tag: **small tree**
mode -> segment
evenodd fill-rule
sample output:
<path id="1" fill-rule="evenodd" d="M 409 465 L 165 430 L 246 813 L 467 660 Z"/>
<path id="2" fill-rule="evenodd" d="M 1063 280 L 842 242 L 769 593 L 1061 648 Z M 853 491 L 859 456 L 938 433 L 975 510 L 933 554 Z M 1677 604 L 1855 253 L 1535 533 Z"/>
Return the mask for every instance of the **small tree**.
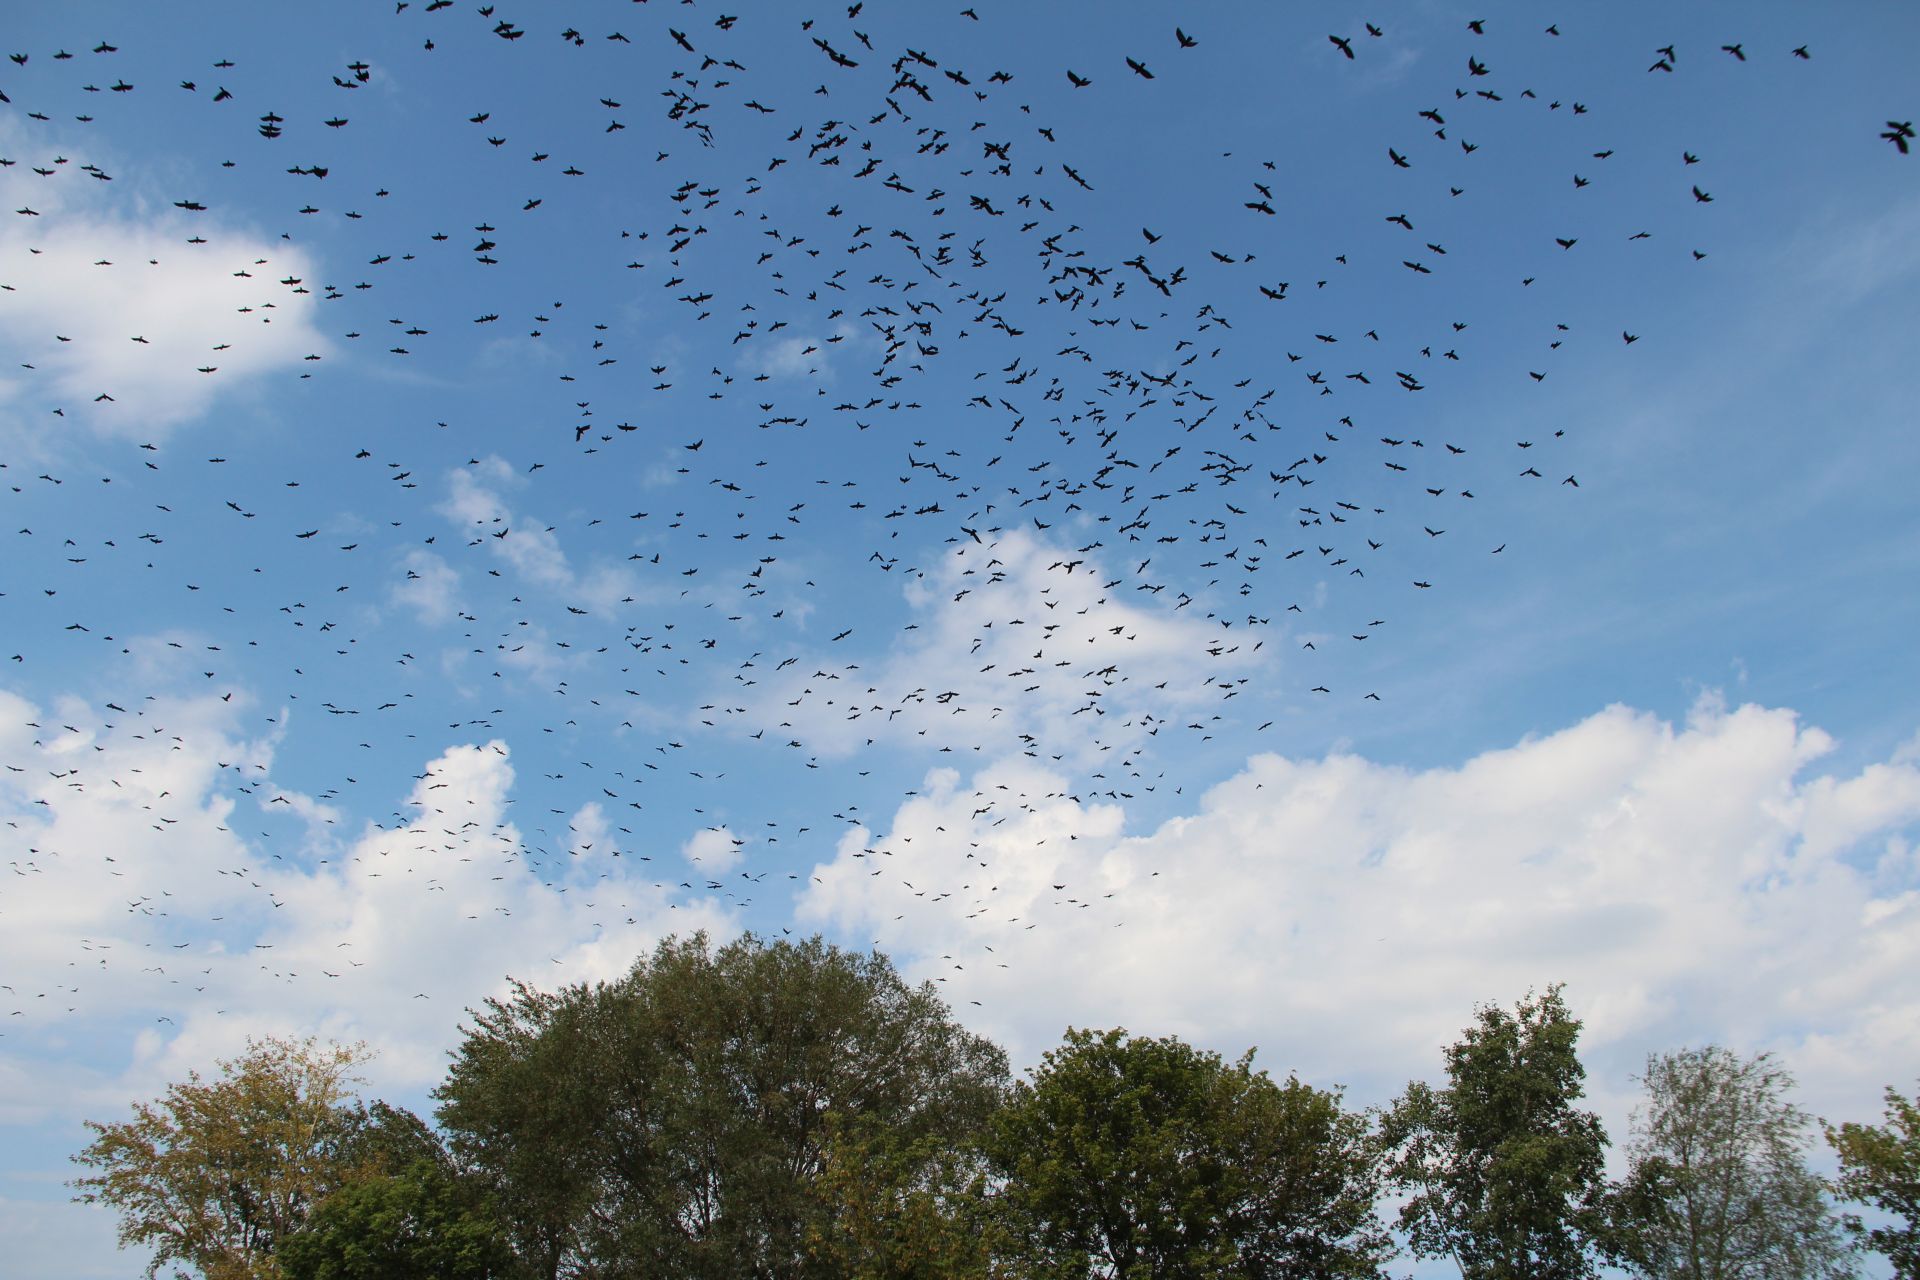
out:
<path id="1" fill-rule="evenodd" d="M 1877 1126 L 1846 1123 L 1837 1128 L 1826 1127 L 1826 1137 L 1839 1156 L 1841 1171 L 1837 1191 L 1847 1200 L 1872 1206 L 1889 1219 L 1885 1224 L 1869 1228 L 1857 1214 L 1845 1214 L 1844 1225 L 1859 1245 L 1885 1255 L 1892 1263 L 1895 1280 L 1920 1280 L 1920 1105 L 1889 1087 L 1885 1093 L 1885 1125 Z"/>
<path id="2" fill-rule="evenodd" d="M 185 1083 L 170 1085 L 158 1103 L 136 1103 L 132 1120 L 111 1124 L 86 1121 L 95 1138 L 73 1160 L 99 1171 L 73 1180 L 79 1202 L 105 1204 L 120 1213 L 119 1243 L 155 1250 L 145 1272 L 151 1280 L 166 1263 L 184 1263 L 213 1280 L 273 1280 L 279 1273 L 273 1256 L 278 1246 L 302 1224 L 313 1207 L 345 1179 L 349 1163 L 345 1148 L 353 1114 L 345 1105 L 357 1080 L 353 1071 L 369 1057 L 365 1048 L 270 1038 L 248 1042 L 245 1053 L 219 1064 L 219 1078 L 209 1083 L 193 1072 Z"/>
<path id="3" fill-rule="evenodd" d="M 1375 1214 L 1379 1158 L 1366 1117 L 1342 1110 L 1338 1093 L 1315 1090 L 1291 1078 L 1281 1086 L 1253 1068 L 1251 1051 L 1233 1064 L 1174 1039 L 1129 1038 L 1124 1031 L 1069 1031 L 991 1125 L 985 1145 L 997 1182 L 994 1214 L 1003 1226 L 1013 1274 L 1077 1280 L 1090 1276 L 1267 1280 L 1378 1276 L 1394 1247 Z"/>
<path id="4" fill-rule="evenodd" d="M 1618 1258 L 1651 1280 L 1806 1280 L 1847 1275 L 1845 1251 L 1820 1178 L 1805 1166 L 1808 1117 L 1786 1100 L 1793 1078 L 1765 1053 L 1744 1059 L 1724 1047 L 1712 1046 L 1650 1056 L 1643 1081 L 1648 1101 L 1636 1116 L 1627 1177 L 1615 1193 L 1614 1246 Z"/>
<path id="5" fill-rule="evenodd" d="M 1483 1006 L 1462 1039 L 1447 1049 L 1448 1086 L 1439 1090 L 1415 1081 L 1383 1120 L 1382 1139 L 1394 1153 L 1388 1166 L 1390 1183 L 1411 1194 L 1398 1215 L 1418 1257 L 1452 1256 L 1467 1280 L 1578 1280 L 1596 1271 L 1590 1249 L 1602 1195 L 1605 1136 L 1598 1117 L 1574 1106 L 1583 1094 L 1584 1070 L 1575 1052 L 1580 1023 L 1569 1013 L 1556 984 L 1543 996 L 1523 999 L 1512 1014 L 1497 1006 Z"/>

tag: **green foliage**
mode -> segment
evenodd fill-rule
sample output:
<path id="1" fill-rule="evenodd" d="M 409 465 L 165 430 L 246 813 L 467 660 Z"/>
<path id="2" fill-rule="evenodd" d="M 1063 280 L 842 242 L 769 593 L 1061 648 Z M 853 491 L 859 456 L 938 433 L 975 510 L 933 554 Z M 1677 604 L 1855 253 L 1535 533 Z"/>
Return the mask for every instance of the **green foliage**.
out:
<path id="1" fill-rule="evenodd" d="M 165 1265 L 213 1280 L 602 1280 L 648 1276 L 724 1280 L 1382 1280 L 1396 1249 L 1376 1210 L 1384 1190 L 1404 1192 L 1398 1220 L 1419 1257 L 1451 1256 L 1466 1280 L 1592 1280 L 1602 1259 L 1653 1280 L 1837 1280 L 1850 1274 L 1841 1226 L 1805 1160 L 1807 1117 L 1785 1100 L 1793 1080 L 1764 1054 L 1747 1060 L 1715 1046 L 1650 1057 L 1625 1179 L 1608 1189 L 1601 1177 L 1606 1136 L 1580 1101 L 1579 1025 L 1555 987 L 1508 1010 L 1486 1005 L 1446 1055 L 1446 1087 L 1412 1083 L 1378 1124 L 1326 1092 L 1170 1039 L 1072 1029 L 1023 1083 L 1009 1084 L 1004 1053 L 956 1024 L 930 985 L 909 988 L 884 957 L 748 936 L 716 950 L 698 935 L 665 941 L 620 980 L 544 993 L 522 983 L 476 1012 L 436 1098 L 451 1144 L 410 1111 L 351 1096 L 365 1048 L 267 1039 L 113 1124 L 91 1122 L 75 1198 L 119 1211 L 121 1244 L 150 1247 L 149 1280 Z M 1886 1125 L 1829 1127 L 1845 1196 L 1880 1211 L 1882 1226 L 1844 1219 L 1858 1246 L 1884 1252 L 1900 1280 L 1920 1279 L 1920 1107 L 1889 1089 Z"/>
<path id="2" fill-rule="evenodd" d="M 1639 1274 L 1658 1280 L 1811 1280 L 1849 1275 L 1840 1235 L 1821 1180 L 1805 1166 L 1808 1117 L 1785 1099 L 1794 1081 L 1765 1054 L 1745 1059 L 1718 1045 L 1650 1056 L 1644 1081 L 1648 1101 L 1636 1119 L 1628 1176 L 1613 1195 L 1610 1251 Z"/>
<path id="3" fill-rule="evenodd" d="M 1883 1225 L 1868 1227 L 1857 1214 L 1846 1214 L 1845 1226 L 1859 1244 L 1889 1258 L 1896 1280 L 1920 1280 L 1920 1105 L 1889 1087 L 1885 1093 L 1885 1125 L 1877 1126 L 1848 1123 L 1826 1129 L 1827 1139 L 1839 1156 L 1841 1171 L 1837 1187 L 1842 1198 L 1874 1207 L 1889 1220 Z"/>
<path id="4" fill-rule="evenodd" d="M 277 1256 L 286 1280 L 498 1280 L 514 1274 L 512 1253 L 505 1235 L 477 1193 L 461 1183 L 443 1163 L 422 1158 L 394 1173 L 374 1172 L 334 1192 L 316 1208 L 303 1228 L 283 1243 Z"/>
<path id="5" fill-rule="evenodd" d="M 1290 1078 L 1283 1087 L 1251 1067 L 1251 1052 L 1232 1065 L 1174 1039 L 1128 1038 L 1124 1032 L 1071 1031 L 992 1123 L 986 1146 L 997 1180 L 995 1208 L 1017 1274 L 1061 1280 L 1098 1276 L 1293 1278 L 1376 1276 L 1393 1249 L 1375 1214 L 1377 1155 L 1365 1117 L 1342 1111 L 1337 1093 L 1319 1092 Z"/>
<path id="6" fill-rule="evenodd" d="M 723 1279 L 832 1274 L 808 1249 L 828 1211 L 815 1187 L 826 1165 L 828 1117 L 884 1124 L 903 1145 L 966 1131 L 981 1124 L 999 1102 L 1007 1071 L 1003 1052 L 953 1023 L 931 987 L 909 988 L 883 957 L 847 953 L 819 942 L 764 944 L 750 935 L 715 951 L 700 935 L 665 942 L 620 981 L 542 993 L 524 985 L 479 1010 L 436 1097 L 456 1156 L 485 1179 L 523 1257 L 538 1275 L 636 1273 Z"/>
<path id="7" fill-rule="evenodd" d="M 192 1072 L 187 1082 L 171 1085 L 157 1103 L 136 1103 L 132 1120 L 111 1124 L 87 1121 L 95 1139 L 73 1160 L 99 1171 L 73 1180 L 79 1202 L 105 1204 L 120 1213 L 119 1244 L 155 1250 L 145 1273 L 151 1280 L 166 1263 L 185 1263 L 211 1280 L 277 1280 L 276 1248 L 303 1223 L 313 1206 L 344 1181 L 350 1169 L 343 1147 L 353 1113 L 344 1105 L 366 1049 L 269 1038 L 248 1043 L 245 1053 L 219 1064 L 219 1078 L 208 1083 Z"/>
<path id="8" fill-rule="evenodd" d="M 985 1197 L 986 1167 L 979 1150 L 966 1140 L 931 1134 L 905 1143 L 879 1123 L 843 1124 L 836 1118 L 830 1121 L 825 1161 L 814 1190 L 825 1211 L 808 1227 L 808 1255 L 829 1274 L 851 1280 L 984 1280 L 998 1274 L 993 1265 L 999 1237 Z"/>
<path id="9" fill-rule="evenodd" d="M 1596 1272 L 1590 1251 L 1603 1192 L 1604 1133 L 1597 1116 L 1574 1107 L 1583 1094 L 1584 1070 L 1575 1052 L 1580 1023 L 1572 1017 L 1555 985 L 1542 997 L 1527 996 L 1511 1014 L 1498 1006 L 1483 1006 L 1461 1040 L 1446 1049 L 1448 1085 L 1438 1090 L 1415 1081 L 1383 1121 L 1382 1137 L 1394 1154 L 1388 1166 L 1390 1183 L 1411 1194 L 1399 1216 L 1417 1256 L 1452 1256 L 1467 1280 L 1576 1280 Z"/>
<path id="10" fill-rule="evenodd" d="M 428 1124 L 412 1112 L 376 1099 L 371 1104 L 357 1102 L 336 1111 L 338 1160 L 353 1174 L 397 1173 L 419 1162 L 446 1166 L 448 1156 L 440 1140 Z"/>

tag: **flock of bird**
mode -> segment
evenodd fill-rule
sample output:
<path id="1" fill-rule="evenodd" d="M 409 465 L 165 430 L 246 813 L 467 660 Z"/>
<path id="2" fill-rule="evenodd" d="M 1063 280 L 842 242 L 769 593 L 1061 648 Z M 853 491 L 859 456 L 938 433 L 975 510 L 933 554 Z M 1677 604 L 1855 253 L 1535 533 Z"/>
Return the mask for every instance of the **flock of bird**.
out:
<path id="1" fill-rule="evenodd" d="M 1312 173 L 1291 141 L 1264 156 L 1206 151 L 1200 61 L 1240 38 L 1192 12 L 1110 58 L 1024 41 L 1014 14 L 855 3 L 816 13 L 667 3 L 592 6 L 575 22 L 468 0 L 417 0 L 361 15 L 366 48 L 326 65 L 315 40 L 271 66 L 140 29 L 72 48 L 16 42 L 0 78 L 7 219 L 0 308 L 38 306 L 16 283 L 87 227 L 144 220 L 166 243 L 146 262 L 88 254 L 87 271 L 135 274 L 183 262 L 242 291 L 220 339 L 187 356 L 162 332 L 42 332 L 10 352 L 0 644 L 8 688 L 42 700 L 78 688 L 102 721 L 89 740 L 169 740 L 155 670 L 272 713 L 293 708 L 308 759 L 297 790 L 245 760 L 223 765 L 261 858 L 298 857 L 282 816 L 302 803 L 372 817 L 367 789 L 453 744 L 503 738 L 537 781 L 499 854 L 557 883 L 594 845 L 565 823 L 588 800 L 615 815 L 605 838 L 660 868 L 659 887 L 749 907 L 869 823 L 932 765 L 1031 756 L 1077 800 L 1132 800 L 1183 786 L 1187 764 L 1229 726 L 1261 733 L 1314 699 L 1372 714 L 1415 638 L 1392 624 L 1528 535 L 1480 516 L 1579 501 L 1580 481 L 1549 379 L 1573 348 L 1626 368 L 1657 315 L 1576 327 L 1555 282 L 1700 269 L 1715 247 L 1711 145 L 1673 144 L 1656 159 L 1616 109 L 1531 70 L 1576 24 L 1473 19 L 1421 50 L 1451 83 L 1331 173 Z M 6 765 L 13 892 L 56 860 L 109 855 L 44 845 L 33 797 L 122 787 L 58 745 L 80 711 L 49 713 Z M 384 816 L 429 891 L 435 859 L 507 837 L 421 799 Z M 1818 49 L 1731 39 L 1715 50 L 1649 42 L 1642 81 L 1680 78 L 1712 58 L 1790 82 Z M 1378 69 L 1398 33 L 1369 20 L 1292 54 L 1332 97 Z M 1101 118 L 1129 112 L 1185 128 L 1185 168 L 1113 145 Z M 683 879 L 661 850 L 701 825 L 724 826 L 728 871 Z M 992 869 L 973 858 L 919 895 L 991 917 Z M 981 788 L 973 818 L 989 826 L 1053 796 Z M 147 943 L 202 955 L 207 922 L 172 918 Z M 1320 225 L 1311 211 L 1349 181 L 1379 204 Z M 1632 163 L 1663 178 L 1619 180 L 1602 214 L 1573 207 Z M 160 384 L 195 408 L 169 424 L 140 395 Z M 48 993 L 8 989 L 7 1015 L 40 1016 Z M 1486 234 L 1489 203 L 1545 191 Z M 1056 884 L 1059 909 L 1126 909 Z M 265 914 L 283 906 L 248 866 L 218 872 L 256 887 Z M 1204 209 L 1165 223 L 1163 183 Z M 291 324 L 321 335 L 307 352 L 271 346 Z M 1904 156 L 1914 127 L 1890 120 L 1883 137 Z"/>

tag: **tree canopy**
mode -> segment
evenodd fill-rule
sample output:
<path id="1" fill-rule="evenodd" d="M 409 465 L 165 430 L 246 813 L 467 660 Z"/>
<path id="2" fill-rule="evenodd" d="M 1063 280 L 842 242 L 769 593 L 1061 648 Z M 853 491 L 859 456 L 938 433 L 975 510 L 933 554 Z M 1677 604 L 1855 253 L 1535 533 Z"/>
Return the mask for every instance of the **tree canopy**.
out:
<path id="1" fill-rule="evenodd" d="M 1873 1207 L 1886 1221 L 1869 1226 L 1857 1212 L 1845 1215 L 1845 1227 L 1860 1245 L 1888 1257 L 1897 1280 L 1920 1280 L 1920 1105 L 1889 1087 L 1885 1091 L 1885 1124 L 1877 1126 L 1850 1122 L 1826 1127 L 1827 1138 L 1839 1157 L 1841 1169 L 1837 1190 L 1846 1199 Z"/>
<path id="2" fill-rule="evenodd" d="M 132 1119 L 115 1123 L 86 1122 L 95 1137 L 74 1159 L 97 1172 L 74 1179 L 81 1202 L 106 1204 L 120 1213 L 119 1243 L 155 1250 L 145 1273 L 151 1280 L 163 1265 L 179 1263 L 194 1267 L 210 1280 L 274 1280 L 278 1275 L 275 1248 L 303 1224 L 314 1206 L 346 1180 L 356 1159 L 352 1138 L 365 1115 L 349 1106 L 356 1069 L 368 1057 L 364 1046 L 319 1045 L 315 1040 L 250 1039 L 244 1053 L 218 1064 L 218 1078 L 206 1082 L 194 1071 L 186 1082 L 170 1085 L 158 1103 L 137 1102 Z"/>
<path id="3" fill-rule="evenodd" d="M 1592 1280 L 1606 1263 L 1651 1280 L 1837 1280 L 1849 1274 L 1847 1242 L 1886 1254 L 1899 1280 L 1920 1280 L 1920 1107 L 1889 1089 L 1886 1124 L 1826 1127 L 1841 1164 L 1837 1193 L 1875 1212 L 1838 1218 L 1806 1160 L 1808 1117 L 1789 1102 L 1793 1078 L 1765 1053 L 1747 1059 L 1717 1046 L 1651 1055 L 1622 1180 L 1606 1183 L 1601 1122 L 1584 1109 L 1578 1022 L 1556 985 L 1509 1008 L 1486 1004 L 1445 1055 L 1446 1084 L 1411 1083 L 1386 1112 L 1348 1110 L 1340 1088 L 1317 1088 L 1175 1038 L 1073 1028 L 1018 1082 L 998 1046 L 958 1025 L 931 985 L 910 986 L 884 957 L 807 941 L 741 939 L 716 947 L 702 934 L 666 940 L 616 980 L 543 991 L 522 982 L 469 1013 L 428 1123 L 404 1108 L 355 1096 L 366 1047 L 264 1038 L 115 1123 L 90 1122 L 74 1198 L 118 1211 L 122 1244 L 152 1250 L 146 1274 L 226 1280 L 588 1280 L 651 1276 L 722 1280 L 1380 1280 L 1401 1246 L 1380 1215 L 1397 1198 L 1397 1228 L 1417 1257 L 1451 1257 L 1465 1280 Z"/>
<path id="4" fill-rule="evenodd" d="M 1617 1254 L 1638 1273 L 1654 1280 L 1813 1280 L 1850 1274 L 1822 1180 L 1806 1166 L 1808 1117 L 1787 1099 L 1793 1078 L 1765 1052 L 1746 1059 L 1719 1045 L 1651 1055 L 1643 1080 L 1647 1101 L 1635 1120 L 1628 1175 L 1615 1197 Z"/>
<path id="5" fill-rule="evenodd" d="M 903 1139 L 881 1124 L 871 1122 L 848 1124 L 831 1120 L 826 1159 L 815 1189 L 824 1210 L 808 1227 L 808 1256 L 827 1273 L 848 1280 L 987 1280 L 1007 1274 L 1000 1265 L 1007 1252 L 988 1188 L 989 1171 L 975 1133 Z"/>
<path id="6" fill-rule="evenodd" d="M 1233 1064 L 1175 1039 L 1132 1038 L 1123 1031 L 1070 1031 L 995 1118 L 985 1145 L 999 1182 L 997 1219 L 1006 1227 L 1009 1251 L 1023 1274 L 1048 1277 L 1242 1277 L 1246 1280 L 1375 1276 L 1394 1250 L 1375 1212 L 1379 1160 L 1366 1117 L 1341 1110 L 1338 1093 L 1318 1091 L 1290 1077 L 1283 1086 L 1253 1068 L 1251 1051 Z"/>
<path id="7" fill-rule="evenodd" d="M 763 943 L 749 935 L 715 950 L 704 934 L 664 942 L 618 981 L 543 993 L 523 984 L 478 1012 L 436 1097 L 454 1152 L 488 1183 L 521 1251 L 545 1277 L 610 1268 L 689 1277 L 786 1277 L 826 1273 L 811 1261 L 807 1241 L 825 1211 L 814 1185 L 826 1166 L 828 1117 L 883 1122 L 899 1141 L 963 1132 L 983 1124 L 1001 1100 L 1008 1069 L 1001 1049 L 955 1024 L 930 986 L 909 987 L 883 957 L 845 952 L 819 941 Z"/>
<path id="8" fill-rule="evenodd" d="M 1398 1217 L 1417 1256 L 1454 1258 L 1467 1280 L 1579 1280 L 1594 1273 L 1593 1238 L 1603 1192 L 1604 1132 L 1597 1115 L 1577 1108 L 1585 1073 L 1575 1050 L 1580 1026 L 1555 985 L 1543 995 L 1525 997 L 1512 1013 L 1492 1004 L 1479 1008 L 1476 1022 L 1446 1052 L 1448 1085 L 1439 1089 L 1414 1081 L 1385 1118 L 1382 1134 L 1394 1153 L 1388 1169 L 1392 1183 L 1410 1194 Z"/>
<path id="9" fill-rule="evenodd" d="M 422 1158 L 394 1171 L 373 1171 L 339 1188 L 318 1205 L 302 1228 L 283 1243 L 276 1257 L 287 1280 L 504 1280 L 517 1272 L 509 1242 L 477 1190 L 442 1161 Z"/>

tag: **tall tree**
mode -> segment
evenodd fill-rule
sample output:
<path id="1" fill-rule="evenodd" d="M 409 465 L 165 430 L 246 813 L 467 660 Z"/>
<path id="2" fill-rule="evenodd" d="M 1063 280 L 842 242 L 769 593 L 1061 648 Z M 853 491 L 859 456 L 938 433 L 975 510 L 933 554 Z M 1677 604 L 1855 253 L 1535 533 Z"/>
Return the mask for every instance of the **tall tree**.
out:
<path id="1" fill-rule="evenodd" d="M 1627 1177 L 1614 1194 L 1614 1241 L 1617 1258 L 1641 1274 L 1660 1280 L 1808 1280 L 1849 1275 L 1839 1229 L 1827 1200 L 1824 1183 L 1805 1165 L 1809 1118 L 1786 1099 L 1793 1079 L 1765 1053 L 1744 1059 L 1720 1045 L 1650 1056 L 1644 1081 L 1648 1101 L 1636 1116 Z"/>
<path id="2" fill-rule="evenodd" d="M 1845 1248 L 1821 1179 L 1806 1166 L 1809 1118 L 1787 1099 L 1793 1078 L 1765 1052 L 1746 1059 L 1719 1045 L 1650 1056 L 1643 1081 L 1647 1101 L 1636 1116 L 1627 1177 L 1615 1194 L 1614 1251 L 1631 1269 L 1654 1280 L 1808 1280 L 1849 1275 Z"/>
<path id="3" fill-rule="evenodd" d="M 131 1120 L 115 1123 L 85 1122 L 96 1137 L 73 1160 L 98 1172 L 73 1179 L 79 1202 L 105 1204 L 120 1213 L 119 1244 L 155 1250 L 145 1272 L 151 1280 L 163 1265 L 182 1262 L 213 1280 L 277 1280 L 276 1247 L 302 1224 L 314 1205 L 348 1178 L 354 1164 L 347 1148 L 356 1113 L 348 1106 L 356 1070 L 368 1057 L 365 1047 L 269 1038 L 249 1041 L 243 1054 L 220 1063 L 218 1079 L 204 1082 L 196 1071 L 183 1083 L 172 1084 L 157 1103 L 137 1103 Z"/>
<path id="4" fill-rule="evenodd" d="M 1847 1213 L 1844 1224 L 1859 1244 L 1889 1258 L 1896 1280 L 1920 1280 L 1920 1095 L 1910 1100 L 1889 1087 L 1885 1093 L 1885 1125 L 1877 1126 L 1848 1123 L 1826 1129 L 1826 1137 L 1838 1155 L 1841 1169 L 1837 1190 L 1846 1200 L 1869 1205 L 1884 1215 L 1885 1222 L 1869 1227 L 1858 1214 Z"/>
<path id="5" fill-rule="evenodd" d="M 882 1123 L 903 1143 L 965 1132 L 982 1124 L 1002 1098 L 1007 1071 L 1003 1052 L 953 1022 L 931 986 L 908 987 L 883 957 L 844 952 L 820 941 L 763 943 L 750 935 L 715 950 L 703 934 L 667 941 L 616 982 L 543 993 L 524 985 L 478 1011 L 436 1096 L 456 1157 L 485 1178 L 525 1260 L 543 1277 L 601 1274 L 609 1270 L 699 1278 L 782 1278 L 831 1273 L 809 1253 L 808 1237 L 827 1211 L 814 1186 L 826 1163 L 829 1116 Z"/>
<path id="6" fill-rule="evenodd" d="M 1448 1084 L 1442 1089 L 1414 1081 L 1385 1117 L 1381 1135 L 1393 1152 L 1388 1168 L 1390 1183 L 1410 1194 L 1398 1216 L 1417 1256 L 1454 1258 L 1466 1280 L 1574 1280 L 1594 1274 L 1593 1237 L 1603 1192 L 1604 1133 L 1598 1117 L 1575 1106 L 1583 1094 L 1584 1071 L 1576 1052 L 1580 1023 L 1568 1010 L 1557 984 L 1538 998 L 1530 994 L 1511 1013 L 1493 1004 L 1479 1008 L 1476 1023 L 1446 1051 Z"/>
<path id="7" fill-rule="evenodd" d="M 1124 1031 L 1070 1031 L 995 1119 L 985 1145 L 997 1178 L 996 1206 L 1015 1274 L 1069 1280 L 1093 1276 L 1265 1280 L 1377 1276 L 1394 1249 L 1375 1212 L 1379 1157 L 1365 1116 L 1342 1110 L 1337 1092 L 1318 1091 L 1291 1078 L 1282 1086 L 1252 1067 L 1251 1051 L 1232 1064 L 1177 1040 L 1129 1037 Z"/>

